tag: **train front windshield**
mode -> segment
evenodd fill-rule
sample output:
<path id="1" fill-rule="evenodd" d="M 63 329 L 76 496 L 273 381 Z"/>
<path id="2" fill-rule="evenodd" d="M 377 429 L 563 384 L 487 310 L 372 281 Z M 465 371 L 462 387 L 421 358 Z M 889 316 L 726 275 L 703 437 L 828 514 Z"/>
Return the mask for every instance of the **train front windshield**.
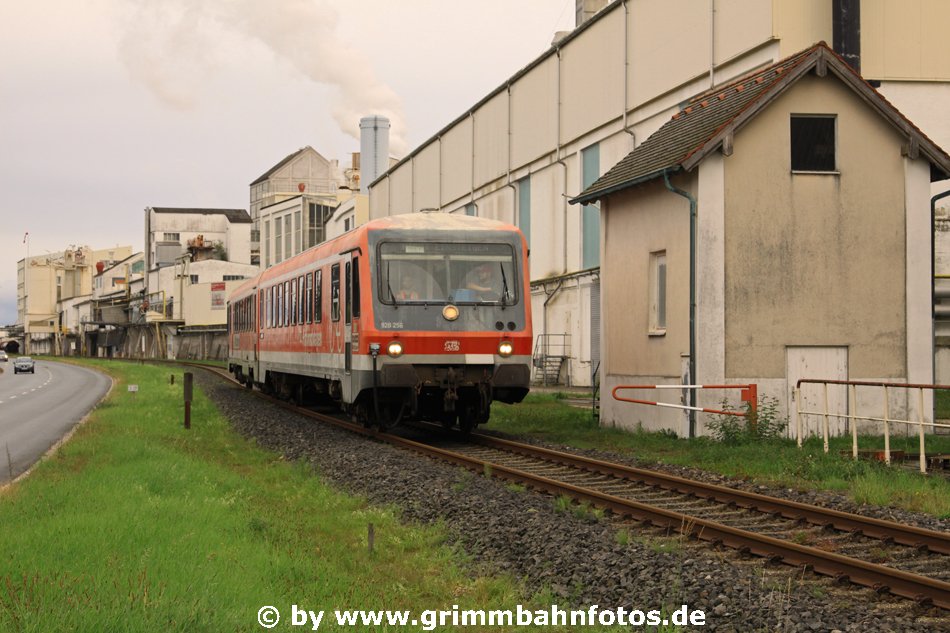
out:
<path id="1" fill-rule="evenodd" d="M 513 249 L 509 244 L 493 243 L 408 242 L 389 241 L 381 243 L 379 251 L 379 299 L 386 304 L 444 304 L 451 303 L 462 304 L 513 305 L 518 302 L 518 280 Z"/>

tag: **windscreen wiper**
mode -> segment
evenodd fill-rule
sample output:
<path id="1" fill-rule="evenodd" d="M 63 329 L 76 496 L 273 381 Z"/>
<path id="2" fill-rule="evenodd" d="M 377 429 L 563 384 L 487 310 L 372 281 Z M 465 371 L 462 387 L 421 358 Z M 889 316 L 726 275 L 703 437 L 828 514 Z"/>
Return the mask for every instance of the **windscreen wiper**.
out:
<path id="1" fill-rule="evenodd" d="M 391 286 L 390 265 L 389 261 L 387 263 L 386 280 L 387 284 L 387 288 L 389 292 L 391 299 L 394 308 L 398 309 L 398 303 Z"/>
<path id="2" fill-rule="evenodd" d="M 503 264 L 503 262 L 499 262 L 503 282 L 502 305 L 503 309 L 507 304 L 506 300 L 509 294 L 509 288 Z"/>

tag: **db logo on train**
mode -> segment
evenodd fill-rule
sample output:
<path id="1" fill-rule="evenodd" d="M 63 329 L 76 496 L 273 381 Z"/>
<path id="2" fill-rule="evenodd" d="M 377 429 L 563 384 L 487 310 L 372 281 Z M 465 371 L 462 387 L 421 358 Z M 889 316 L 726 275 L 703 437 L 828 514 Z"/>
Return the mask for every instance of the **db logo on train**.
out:
<path id="1" fill-rule="evenodd" d="M 460 351 L 460 341 L 456 340 L 448 340 L 444 342 L 444 352 L 456 352 Z"/>

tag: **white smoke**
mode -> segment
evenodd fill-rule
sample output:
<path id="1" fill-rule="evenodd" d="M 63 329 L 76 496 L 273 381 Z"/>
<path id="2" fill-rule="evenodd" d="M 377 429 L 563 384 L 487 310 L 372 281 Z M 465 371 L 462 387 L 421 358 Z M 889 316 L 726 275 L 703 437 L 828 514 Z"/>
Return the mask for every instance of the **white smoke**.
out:
<path id="1" fill-rule="evenodd" d="M 337 34 L 338 15 L 329 2 L 322 0 L 166 0 L 159 2 L 136 0 L 125 5 L 132 8 L 119 48 L 120 58 L 135 79 L 140 81 L 168 106 L 179 109 L 196 107 L 200 87 L 225 61 L 215 43 L 232 36 L 257 41 L 310 80 L 336 88 L 338 95 L 332 107 L 332 116 L 342 131 L 359 140 L 359 118 L 376 114 L 386 116 L 392 123 L 391 149 L 399 156 L 407 151 L 405 118 L 401 98 L 387 85 L 379 80 L 366 56 Z"/>

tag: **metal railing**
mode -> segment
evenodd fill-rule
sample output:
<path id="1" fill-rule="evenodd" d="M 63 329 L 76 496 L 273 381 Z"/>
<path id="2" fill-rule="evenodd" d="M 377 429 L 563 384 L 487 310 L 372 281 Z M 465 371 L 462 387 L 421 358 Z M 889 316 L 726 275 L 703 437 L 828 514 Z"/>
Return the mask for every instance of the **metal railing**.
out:
<path id="1" fill-rule="evenodd" d="M 798 448 L 802 447 L 803 431 L 802 416 L 821 416 L 824 453 L 829 452 L 829 418 L 848 420 L 852 437 L 852 455 L 855 460 L 859 457 L 857 424 L 858 420 L 883 423 L 884 437 L 884 459 L 887 464 L 891 464 L 890 435 L 890 424 L 901 424 L 918 427 L 920 453 L 919 466 L 922 473 L 927 473 L 925 442 L 925 427 L 950 429 L 950 425 L 925 420 L 925 410 L 924 391 L 950 390 L 950 385 L 860 381 L 827 380 L 819 379 L 801 379 L 796 383 L 795 392 L 797 440 Z M 902 419 L 890 415 L 890 393 L 895 389 L 917 391 L 917 420 Z M 883 389 L 883 404 L 881 417 L 870 415 L 858 415 L 856 387 L 874 387 Z M 818 411 L 801 410 L 801 388 L 802 384 L 814 384 L 823 385 L 823 410 Z M 848 386 L 848 412 L 844 413 L 829 411 L 828 385 Z"/>
<path id="2" fill-rule="evenodd" d="M 565 360 L 570 357 L 570 334 L 538 334 L 533 355 L 533 363 L 541 377 L 542 385 L 558 384 L 560 372 Z"/>
<path id="3" fill-rule="evenodd" d="M 654 385 L 624 385 L 616 386 L 612 391 L 613 398 L 619 401 L 692 411 L 723 415 L 740 416 L 750 416 L 753 421 L 757 410 L 757 384 L 728 385 L 684 385 L 676 384 Z M 659 389 L 695 390 L 718 389 L 740 389 L 740 399 L 748 405 L 747 411 L 730 411 L 685 405 L 628 398 L 618 396 L 618 390 L 635 389 L 640 390 Z"/>

